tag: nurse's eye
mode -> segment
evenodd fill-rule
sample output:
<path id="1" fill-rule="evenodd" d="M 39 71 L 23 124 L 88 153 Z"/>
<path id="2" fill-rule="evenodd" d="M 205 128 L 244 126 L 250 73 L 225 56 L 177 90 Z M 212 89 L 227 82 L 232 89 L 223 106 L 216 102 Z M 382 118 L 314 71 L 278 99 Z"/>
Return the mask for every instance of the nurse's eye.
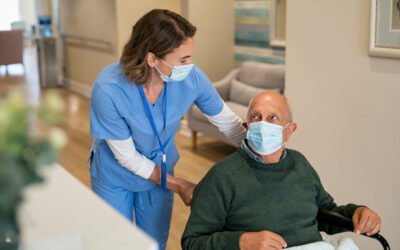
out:
<path id="1" fill-rule="evenodd" d="M 181 65 L 185 65 L 193 63 L 193 59 L 189 56 L 184 58 L 183 59 L 182 57 L 180 61 Z"/>

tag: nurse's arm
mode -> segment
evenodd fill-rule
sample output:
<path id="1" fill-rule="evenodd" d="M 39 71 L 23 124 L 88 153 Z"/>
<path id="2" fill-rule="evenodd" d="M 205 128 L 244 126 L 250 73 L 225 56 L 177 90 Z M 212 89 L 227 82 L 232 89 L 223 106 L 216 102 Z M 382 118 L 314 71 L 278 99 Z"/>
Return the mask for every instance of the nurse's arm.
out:
<path id="1" fill-rule="evenodd" d="M 145 179 L 149 179 L 155 168 L 155 163 L 137 151 L 135 146 L 131 137 L 127 138 L 129 139 L 123 140 L 107 140 L 107 143 L 114 155 L 119 164 L 135 174 Z"/>
<path id="2" fill-rule="evenodd" d="M 107 144 L 113 153 L 119 164 L 135 174 L 145 179 L 151 180 L 157 184 L 160 184 L 161 175 L 161 171 L 159 166 L 157 166 L 154 162 L 138 152 L 135 147 L 135 146 L 131 137 L 127 138 L 129 139 L 123 140 L 107 140 Z M 191 198 L 195 185 L 195 184 L 173 176 L 169 175 L 167 177 L 167 187 L 172 191 L 180 195 L 180 196 L 183 201 L 187 206 L 191 204 Z"/>
<path id="3" fill-rule="evenodd" d="M 209 116 L 204 114 L 210 122 L 212 124 L 217 127 L 220 132 L 221 132 L 228 138 L 236 144 L 239 145 L 241 141 L 245 138 L 246 133 L 246 129 L 242 126 L 243 122 L 239 116 L 237 115 L 224 103 L 223 108 L 220 113 L 213 116 Z"/>

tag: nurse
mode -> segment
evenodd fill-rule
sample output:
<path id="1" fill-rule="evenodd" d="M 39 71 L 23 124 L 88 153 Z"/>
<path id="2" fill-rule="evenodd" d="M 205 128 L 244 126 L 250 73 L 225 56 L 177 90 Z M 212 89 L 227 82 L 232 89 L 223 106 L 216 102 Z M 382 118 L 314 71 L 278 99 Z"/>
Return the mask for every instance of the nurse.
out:
<path id="1" fill-rule="evenodd" d="M 193 63 L 194 36 L 197 28 L 173 11 L 155 9 L 141 17 L 133 27 L 131 36 L 124 48 L 119 62 L 109 65 L 100 72 L 93 86 L 90 104 L 90 114 L 91 134 L 94 139 L 90 156 L 90 169 L 92 190 L 122 214 L 158 241 L 160 249 L 165 249 L 170 226 L 173 202 L 173 192 L 177 193 L 186 205 L 190 205 L 194 184 L 180 178 L 174 177 L 174 167 L 180 158 L 174 140 L 182 118 L 194 102 L 214 125 L 230 139 L 238 144 L 245 136 L 245 129 L 241 126 L 242 121 L 226 106 L 205 74 Z M 210 55 L 210 61 L 214 55 Z"/>

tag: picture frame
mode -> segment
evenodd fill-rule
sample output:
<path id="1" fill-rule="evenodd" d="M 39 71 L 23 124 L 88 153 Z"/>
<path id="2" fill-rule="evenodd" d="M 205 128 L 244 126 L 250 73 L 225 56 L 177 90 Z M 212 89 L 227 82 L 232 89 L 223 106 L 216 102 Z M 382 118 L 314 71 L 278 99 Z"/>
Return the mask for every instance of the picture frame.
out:
<path id="1" fill-rule="evenodd" d="M 400 0 L 371 0 L 371 10 L 369 55 L 373 56 L 391 58 L 400 58 Z"/>
<path id="2" fill-rule="evenodd" d="M 286 0 L 271 0 L 270 5 L 270 44 L 272 47 L 285 48 L 286 46 Z"/>

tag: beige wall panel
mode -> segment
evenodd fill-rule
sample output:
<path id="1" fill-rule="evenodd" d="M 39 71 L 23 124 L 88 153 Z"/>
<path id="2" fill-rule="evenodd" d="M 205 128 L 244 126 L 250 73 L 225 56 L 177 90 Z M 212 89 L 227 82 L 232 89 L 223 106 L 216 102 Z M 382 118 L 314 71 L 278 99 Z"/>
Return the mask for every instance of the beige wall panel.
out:
<path id="1" fill-rule="evenodd" d="M 64 57 L 66 72 L 66 78 L 85 84 L 91 85 L 103 67 L 117 60 L 117 30 L 115 0 L 59 0 L 59 4 L 61 25 L 61 33 L 67 35 L 66 46 Z M 101 49 L 109 51 L 101 51 Z M 75 45 L 70 45 L 72 43 Z"/>
<path id="2" fill-rule="evenodd" d="M 67 46 L 66 52 L 68 69 L 67 72 L 67 78 L 78 82 L 83 84 L 92 85 L 98 74 L 104 67 L 113 62 L 117 61 L 116 55 L 98 51 L 72 46 Z"/>
<path id="3" fill-rule="evenodd" d="M 89 38 L 96 39 L 108 42 L 115 42 L 117 39 L 117 31 L 115 0 L 60 0 L 59 4 L 61 24 L 61 33 Z"/>
<path id="4" fill-rule="evenodd" d="M 400 122 L 400 60 L 368 57 L 370 10 L 370 1 L 362 0 L 347 1 L 309 0 L 288 1 L 287 26 L 287 79 L 286 92 L 292 104 L 295 118 L 299 126 L 288 146 L 297 149 L 304 153 L 319 173 L 326 189 L 333 195 L 340 204 L 351 202 L 368 205 L 381 214 L 383 221 L 382 233 L 389 241 L 393 249 L 400 248 L 400 215 L 399 181 L 400 171 L 400 136 L 398 129 Z M 367 250 L 383 249 L 375 242 L 353 234 L 353 238 L 360 244 L 360 249 Z"/>
<path id="5" fill-rule="evenodd" d="M 222 1 L 208 0 L 196 1 L 188 1 L 187 6 L 186 5 L 188 18 L 198 29 L 195 37 L 196 41 L 195 61 L 205 72 L 212 81 L 218 80 L 225 76 L 235 65 L 234 62 L 234 16 L 233 1 Z"/>

